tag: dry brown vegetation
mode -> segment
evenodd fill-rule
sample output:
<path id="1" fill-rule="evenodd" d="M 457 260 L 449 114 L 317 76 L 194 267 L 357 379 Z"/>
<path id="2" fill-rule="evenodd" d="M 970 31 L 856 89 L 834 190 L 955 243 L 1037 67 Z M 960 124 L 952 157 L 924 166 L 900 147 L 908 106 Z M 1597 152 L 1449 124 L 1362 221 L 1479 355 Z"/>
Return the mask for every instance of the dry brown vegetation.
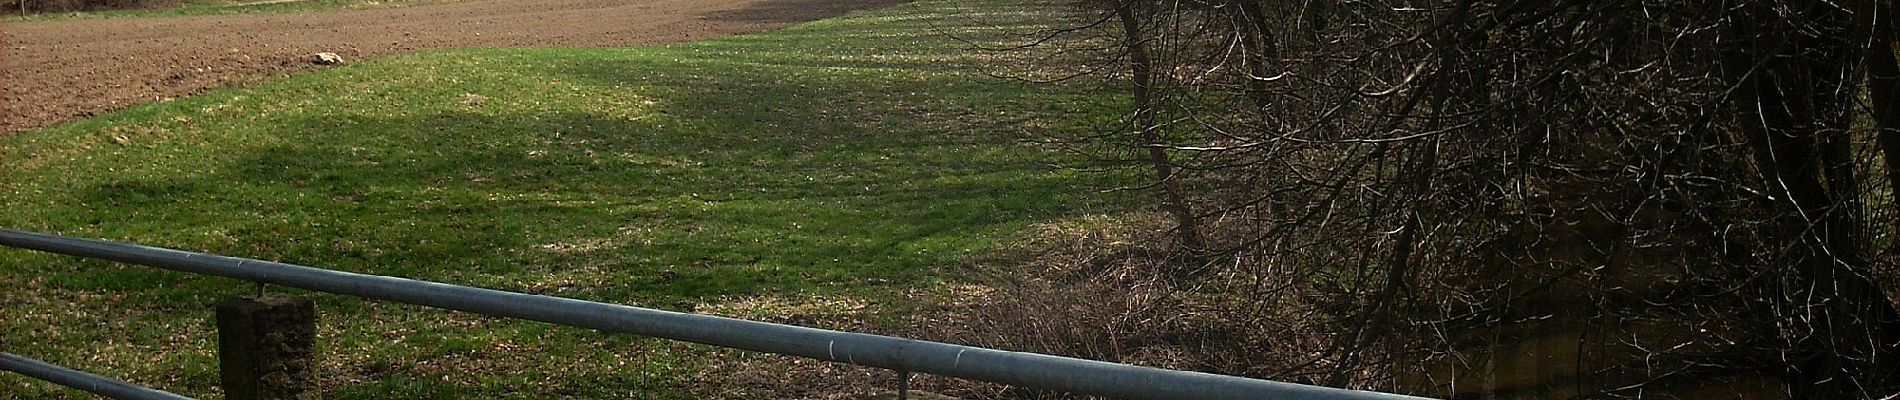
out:
<path id="1" fill-rule="evenodd" d="M 16 11 L 22 14 L 58 12 L 114 10 L 137 9 L 162 6 L 175 2 L 164 0 L 12 0 L 0 4 L 0 10 L 11 11 Z"/>
<path id="2" fill-rule="evenodd" d="M 965 269 L 975 283 L 927 295 L 924 308 L 917 314 L 919 336 L 1000 349 L 1037 352 L 1173 369 L 1217 372 L 1312 383 L 1314 379 L 1301 372 L 1317 370 L 1313 349 L 1325 346 L 1322 320 L 1311 304 L 1299 304 L 1301 287 L 1279 287 L 1283 301 L 1255 297 L 1270 280 L 1263 275 L 1214 272 L 1190 281 L 1170 277 L 1181 261 L 1166 237 L 1168 219 L 1159 213 L 1094 217 L 1039 225 L 1023 233 L 1016 247 L 969 263 Z M 944 388 L 951 393 L 973 398 L 1067 398 L 1073 395 L 999 386 L 966 384 Z"/>

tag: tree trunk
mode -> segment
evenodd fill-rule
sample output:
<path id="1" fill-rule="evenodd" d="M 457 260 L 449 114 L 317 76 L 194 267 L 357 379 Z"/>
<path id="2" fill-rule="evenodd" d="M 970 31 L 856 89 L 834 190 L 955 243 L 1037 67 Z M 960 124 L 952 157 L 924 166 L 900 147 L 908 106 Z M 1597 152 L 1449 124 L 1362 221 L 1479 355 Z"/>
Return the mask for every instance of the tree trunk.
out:
<path id="1" fill-rule="evenodd" d="M 1793 3 L 1794 16 L 1784 16 L 1756 7 L 1741 11 L 1724 68 L 1736 84 L 1736 109 L 1762 184 L 1774 197 L 1763 205 L 1773 218 L 1764 233 L 1788 249 L 1767 261 L 1789 267 L 1781 283 L 1782 335 L 1785 339 L 1789 391 L 1798 399 L 1876 398 L 1889 391 L 1887 387 L 1900 372 L 1893 360 L 1900 332 L 1895 325 L 1900 316 L 1867 271 L 1856 234 L 1862 226 L 1853 200 L 1861 196 L 1852 177 L 1847 111 L 1858 75 L 1853 60 L 1859 46 L 1849 43 L 1845 34 L 1854 30 L 1853 18 L 1819 1 Z M 1790 22 L 1821 31 L 1811 35 L 1781 26 Z"/>
<path id="2" fill-rule="evenodd" d="M 1157 111 L 1153 97 L 1153 85 L 1155 77 L 1154 65 L 1142 35 L 1140 22 L 1131 2 L 1125 1 L 1117 6 L 1116 13 L 1124 30 L 1125 46 L 1130 58 L 1132 73 L 1137 140 L 1145 149 L 1162 191 L 1162 205 L 1177 220 L 1177 234 L 1182 246 L 1191 252 L 1198 253 L 1203 249 L 1197 219 L 1186 200 L 1186 195 L 1171 161 L 1155 115 Z"/>
<path id="3" fill-rule="evenodd" d="M 1891 18 L 1899 17 L 1900 1 L 1884 0 L 1877 4 L 1877 19 L 1872 42 L 1867 55 L 1869 82 L 1869 96 L 1873 107 L 1871 113 L 1876 125 L 1877 144 L 1882 154 L 1889 185 L 1889 206 L 1893 208 L 1894 215 L 1900 215 L 1900 58 L 1900 38 L 1896 37 L 1900 32 Z"/>
<path id="4" fill-rule="evenodd" d="M 1248 97 L 1254 102 L 1256 107 L 1265 108 L 1269 106 L 1270 102 L 1266 95 L 1266 77 L 1269 73 L 1267 62 L 1278 57 L 1278 49 L 1272 29 L 1258 0 L 1247 0 L 1241 2 L 1244 17 L 1250 24 L 1249 29 L 1244 29 L 1241 35 L 1248 50 L 1248 75 L 1247 83 Z"/>

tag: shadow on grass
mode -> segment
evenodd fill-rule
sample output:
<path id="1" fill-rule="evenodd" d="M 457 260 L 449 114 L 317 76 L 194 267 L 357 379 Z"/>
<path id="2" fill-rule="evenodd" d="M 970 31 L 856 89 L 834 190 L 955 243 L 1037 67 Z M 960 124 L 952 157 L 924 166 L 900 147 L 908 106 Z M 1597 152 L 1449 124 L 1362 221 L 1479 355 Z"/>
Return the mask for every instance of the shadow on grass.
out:
<path id="1" fill-rule="evenodd" d="M 1073 206 L 1075 182 L 1028 157 L 1021 159 L 967 151 L 989 145 L 964 136 L 864 131 L 854 124 L 791 120 L 818 115 L 789 101 L 730 102 L 724 98 L 681 102 L 684 109 L 705 110 L 683 118 L 713 125 L 747 116 L 780 115 L 784 119 L 744 122 L 700 136 L 658 132 L 646 124 L 585 114 L 502 117 L 462 113 L 399 119 L 351 118 L 351 128 L 380 136 L 294 142 L 255 151 L 227 171 L 186 180 L 116 181 L 82 191 L 86 209 L 54 210 L 51 215 L 92 215 L 89 225 L 122 226 L 177 224 L 166 229 L 217 233 L 240 240 L 209 251 L 356 271 L 525 289 L 562 283 L 547 280 L 578 270 L 602 276 L 605 287 L 582 285 L 576 294 L 594 298 L 655 300 L 755 294 L 761 290 L 807 290 L 913 280 L 956 261 L 957 255 L 989 246 L 985 235 L 1058 214 Z M 338 122 L 327 118 L 289 131 L 319 132 Z"/>
<path id="2" fill-rule="evenodd" d="M 911 0 L 775 0 L 749 4 L 739 9 L 713 13 L 705 17 L 711 20 L 780 23 L 794 23 L 829 18 L 844 14 L 848 10 L 861 10 L 892 6 L 910 1 Z"/>

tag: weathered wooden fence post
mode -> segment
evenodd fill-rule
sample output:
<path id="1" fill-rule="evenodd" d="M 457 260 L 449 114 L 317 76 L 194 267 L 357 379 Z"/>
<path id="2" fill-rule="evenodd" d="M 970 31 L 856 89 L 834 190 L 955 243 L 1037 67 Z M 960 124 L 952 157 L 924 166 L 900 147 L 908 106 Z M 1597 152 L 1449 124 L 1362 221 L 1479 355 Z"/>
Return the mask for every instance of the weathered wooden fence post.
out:
<path id="1" fill-rule="evenodd" d="M 316 316 L 314 302 L 306 298 L 278 295 L 237 296 L 218 304 L 216 313 L 221 378 L 226 400 L 279 400 L 316 398 L 313 348 L 316 331 Z"/>

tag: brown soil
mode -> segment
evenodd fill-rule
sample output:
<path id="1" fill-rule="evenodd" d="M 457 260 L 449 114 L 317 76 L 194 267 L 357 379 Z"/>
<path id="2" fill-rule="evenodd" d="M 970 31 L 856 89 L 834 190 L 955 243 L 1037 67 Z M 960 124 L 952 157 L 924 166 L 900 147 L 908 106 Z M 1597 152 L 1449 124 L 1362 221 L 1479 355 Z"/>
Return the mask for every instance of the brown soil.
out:
<path id="1" fill-rule="evenodd" d="M 56 124 L 148 102 L 198 93 L 214 87 L 249 82 L 314 67 L 310 58 L 317 52 L 335 52 L 352 61 L 406 51 L 466 47 L 569 47 L 622 46 L 678 42 L 769 30 L 854 10 L 887 6 L 903 0 L 489 0 L 391 9 L 284 14 L 81 20 L 0 24 L 0 114 L 0 135 Z"/>

